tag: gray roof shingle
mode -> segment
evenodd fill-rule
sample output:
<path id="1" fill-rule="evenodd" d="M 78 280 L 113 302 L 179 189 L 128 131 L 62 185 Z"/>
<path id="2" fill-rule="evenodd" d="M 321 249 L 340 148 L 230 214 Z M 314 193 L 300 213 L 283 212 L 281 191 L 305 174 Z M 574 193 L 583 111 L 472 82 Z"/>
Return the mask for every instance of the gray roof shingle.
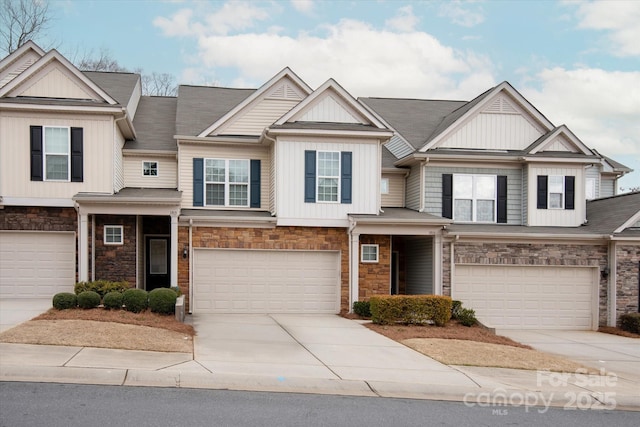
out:
<path id="1" fill-rule="evenodd" d="M 127 106 L 137 83 L 140 78 L 139 74 L 132 73 L 112 72 L 86 71 L 81 72 L 106 92 L 122 106 Z"/>
<path id="2" fill-rule="evenodd" d="M 137 135 L 136 141 L 127 141 L 124 148 L 127 149 L 154 150 L 164 150 L 177 151 L 177 145 L 174 137 L 175 133 L 176 113 L 178 100 L 174 97 L 155 97 L 143 96 L 140 100 L 135 118 L 133 122 Z"/>
<path id="3" fill-rule="evenodd" d="M 588 227 L 604 233 L 612 233 L 630 219 L 634 215 L 640 211 L 640 192 L 633 192 L 600 199 L 592 200 L 587 203 L 587 211 Z"/>

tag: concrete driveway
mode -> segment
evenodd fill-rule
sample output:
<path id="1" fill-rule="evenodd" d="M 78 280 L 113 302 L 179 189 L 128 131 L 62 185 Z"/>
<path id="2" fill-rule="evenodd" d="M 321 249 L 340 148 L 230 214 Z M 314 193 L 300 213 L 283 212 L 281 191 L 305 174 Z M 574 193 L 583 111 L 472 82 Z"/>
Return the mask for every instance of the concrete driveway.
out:
<path id="1" fill-rule="evenodd" d="M 194 343 L 194 359 L 212 373 L 238 374 L 273 377 L 283 379 L 294 377 L 303 378 L 397 382 L 405 383 L 474 386 L 473 381 L 460 372 L 366 328 L 357 322 L 334 315 L 213 315 L 193 314 L 192 321 L 197 333 Z"/>
<path id="2" fill-rule="evenodd" d="M 0 298 L 0 333 L 15 326 L 31 319 L 46 311 L 52 307 L 52 301 L 50 298 L 46 299 L 34 299 Z"/>
<path id="3" fill-rule="evenodd" d="M 529 345 L 535 349 L 549 353 L 556 354 L 575 361 L 587 366 L 599 369 L 604 368 L 607 372 L 615 374 L 619 377 L 633 381 L 640 382 L 640 340 L 591 331 L 545 330 L 496 330 L 497 334 L 506 336 L 521 343 Z"/>

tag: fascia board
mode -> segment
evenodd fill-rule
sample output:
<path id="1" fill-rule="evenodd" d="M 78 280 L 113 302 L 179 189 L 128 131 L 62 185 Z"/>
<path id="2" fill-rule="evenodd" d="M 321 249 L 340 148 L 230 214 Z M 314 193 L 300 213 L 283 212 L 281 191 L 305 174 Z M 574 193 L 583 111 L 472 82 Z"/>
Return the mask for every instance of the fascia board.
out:
<path id="1" fill-rule="evenodd" d="M 285 76 L 288 77 L 293 81 L 308 95 L 312 92 L 311 88 L 287 67 L 286 67 L 259 88 L 252 94 L 199 134 L 198 137 L 206 137 L 242 110 L 264 94 L 274 85 Z"/>
<path id="2" fill-rule="evenodd" d="M 19 48 L 4 58 L 0 62 L 0 72 L 2 71 L 16 60 L 25 54 L 29 50 L 33 50 L 41 57 L 45 55 L 45 51 L 33 42 L 29 41 Z"/>
<path id="3" fill-rule="evenodd" d="M 640 210 L 637 211 L 639 212 L 637 212 L 626 221 L 619 227 L 615 230 L 614 229 L 614 233 L 620 233 L 624 231 L 627 228 L 636 223 L 640 220 Z"/>
<path id="4" fill-rule="evenodd" d="M 569 139 L 571 143 L 585 155 L 594 155 L 594 153 L 571 132 L 566 125 L 563 124 L 557 128 L 549 135 L 539 144 L 531 150 L 530 149 L 529 154 L 535 154 L 543 150 L 553 139 L 562 134 Z"/>
<path id="5" fill-rule="evenodd" d="M 107 114 L 122 113 L 123 111 L 122 107 L 113 105 L 93 106 L 75 106 L 53 105 L 29 104 L 22 104 L 7 102 L 3 102 L 0 98 L 0 107 L 9 110 L 22 110 L 45 111 L 70 112 L 77 113 L 79 112 L 84 113 L 92 113 Z"/>
<path id="6" fill-rule="evenodd" d="M 268 128 L 267 133 L 274 136 L 283 135 L 295 135 L 318 136 L 330 136 L 353 137 L 368 137 L 378 139 L 388 139 L 393 136 L 393 132 L 389 131 L 384 132 L 378 131 L 357 131 L 337 130 L 315 129 L 272 129 Z"/>

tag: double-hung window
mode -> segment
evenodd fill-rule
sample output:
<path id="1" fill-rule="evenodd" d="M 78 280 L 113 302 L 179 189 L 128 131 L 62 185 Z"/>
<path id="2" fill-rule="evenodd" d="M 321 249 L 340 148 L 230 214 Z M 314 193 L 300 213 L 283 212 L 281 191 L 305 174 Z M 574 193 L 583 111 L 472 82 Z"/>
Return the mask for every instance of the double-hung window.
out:
<path id="1" fill-rule="evenodd" d="M 481 175 L 455 174 L 453 177 L 453 194 L 454 220 L 464 222 L 496 222 L 496 175 Z"/>
<path id="2" fill-rule="evenodd" d="M 55 180 L 68 181 L 70 173 L 70 129 L 67 127 L 44 127 L 44 136 L 43 141 L 45 169 L 45 180 L 51 181 Z"/>
<path id="3" fill-rule="evenodd" d="M 575 176 L 567 175 L 568 176 L 558 175 L 537 175 L 537 209 L 560 209 L 571 210 L 575 209 Z"/>
<path id="4" fill-rule="evenodd" d="M 341 199 L 339 197 L 340 181 L 340 152 L 329 152 L 317 151 L 317 202 L 337 202 Z"/>
<path id="5" fill-rule="evenodd" d="M 249 160 L 211 159 L 205 159 L 205 205 L 214 206 L 249 207 Z"/>
<path id="6" fill-rule="evenodd" d="M 564 186 L 565 182 L 564 176 L 548 176 L 548 209 L 564 209 L 564 196 L 565 190 Z"/>

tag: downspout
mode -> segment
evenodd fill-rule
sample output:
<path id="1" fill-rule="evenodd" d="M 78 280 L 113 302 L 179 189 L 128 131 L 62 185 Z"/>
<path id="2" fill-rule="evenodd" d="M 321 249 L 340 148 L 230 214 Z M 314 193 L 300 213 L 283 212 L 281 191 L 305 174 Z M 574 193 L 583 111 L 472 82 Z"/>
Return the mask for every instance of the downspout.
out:
<path id="1" fill-rule="evenodd" d="M 192 235 L 193 219 L 190 219 L 189 222 L 189 314 L 193 314 L 193 262 Z"/>
<path id="2" fill-rule="evenodd" d="M 276 182 L 272 182 L 273 188 L 273 202 L 272 200 L 274 211 L 269 212 L 272 216 L 276 216 L 276 210 L 275 212 L 276 206 L 277 194 L 277 168 L 274 167 L 274 179 Z M 269 128 L 267 128 L 263 131 L 262 136 L 266 139 L 272 141 L 273 145 L 273 154 L 274 158 L 270 167 L 274 165 L 276 158 L 277 160 L 276 152 L 277 148 L 276 147 L 276 139 L 272 138 L 273 137 L 268 136 L 267 131 L 268 133 Z"/>
<path id="3" fill-rule="evenodd" d="M 352 242 L 353 238 L 353 231 L 356 226 L 356 222 L 352 218 L 348 218 L 350 223 L 348 230 L 348 238 L 349 254 L 348 252 L 349 259 L 348 263 L 349 267 L 349 280 L 348 284 L 349 288 L 349 302 L 348 313 L 353 313 L 353 304 L 355 300 L 354 289 L 355 283 L 353 268 L 353 261 L 355 254 L 353 254 L 353 246 Z"/>
<path id="4" fill-rule="evenodd" d="M 92 227 L 91 234 L 91 275 L 92 281 L 95 281 L 95 245 L 95 214 L 91 215 L 92 220 L 91 221 L 91 229 Z M 137 260 L 136 262 L 136 270 L 137 268 Z M 137 244 L 136 246 L 136 252 L 137 250 Z M 137 259 L 137 253 L 136 255 L 136 261 Z"/>
<path id="5" fill-rule="evenodd" d="M 617 241 L 610 240 L 608 247 L 609 252 L 608 261 L 608 265 L 609 273 L 607 278 L 608 282 L 607 284 L 609 299 L 608 315 L 607 324 L 609 326 L 615 327 L 617 324 L 617 256 L 616 252 L 617 250 Z M 609 237 L 612 239 L 613 235 Z"/>
<path id="6" fill-rule="evenodd" d="M 427 157 L 421 161 L 420 166 L 419 199 L 419 212 L 423 213 L 425 209 L 424 202 L 425 193 L 424 183 L 425 171 L 425 167 L 431 159 Z"/>

